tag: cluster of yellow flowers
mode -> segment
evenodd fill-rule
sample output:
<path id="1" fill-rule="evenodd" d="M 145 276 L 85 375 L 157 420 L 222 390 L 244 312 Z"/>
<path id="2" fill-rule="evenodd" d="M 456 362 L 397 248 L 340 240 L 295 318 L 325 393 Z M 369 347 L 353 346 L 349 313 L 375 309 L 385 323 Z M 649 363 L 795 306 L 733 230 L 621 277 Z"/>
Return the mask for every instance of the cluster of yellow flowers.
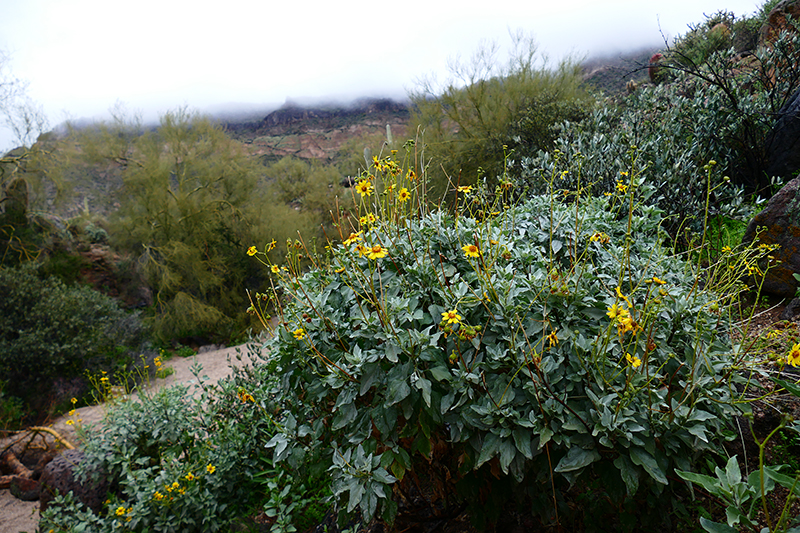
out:
<path id="1" fill-rule="evenodd" d="M 625 333 L 633 331 L 634 332 L 641 330 L 641 326 L 634 320 L 630 313 L 629 309 L 615 302 L 611 307 L 607 308 L 607 315 L 617 326 L 618 330 L 618 334 L 621 338 Z M 618 299 L 626 303 L 628 307 L 632 307 L 630 300 L 622 294 L 620 288 L 617 286 L 616 291 Z"/>

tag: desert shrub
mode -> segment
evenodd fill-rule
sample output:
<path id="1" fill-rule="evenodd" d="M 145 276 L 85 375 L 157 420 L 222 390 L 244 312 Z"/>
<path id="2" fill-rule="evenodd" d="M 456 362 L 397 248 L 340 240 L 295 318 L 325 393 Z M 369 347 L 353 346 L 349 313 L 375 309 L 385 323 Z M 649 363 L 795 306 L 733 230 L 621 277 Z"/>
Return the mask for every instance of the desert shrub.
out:
<path id="1" fill-rule="evenodd" d="M 572 59 L 566 59 L 554 67 L 542 65 L 534 41 L 519 34 L 513 36 L 513 48 L 506 63 L 498 59 L 499 47 L 495 45 L 479 48 L 468 62 L 453 61 L 449 66 L 450 78 L 440 85 L 433 80 L 425 80 L 411 93 L 412 115 L 409 130 L 421 132 L 424 145 L 420 147 L 425 158 L 436 163 L 426 167 L 430 197 L 437 201 L 458 186 L 472 185 L 484 177 L 494 181 L 503 174 L 506 148 L 518 144 L 545 149 L 554 136 L 549 126 L 581 115 L 592 99 L 581 86 L 580 65 Z"/>
<path id="2" fill-rule="evenodd" d="M 104 475 L 110 484 L 108 499 L 102 512 L 97 515 L 68 499 L 60 501 L 43 515 L 40 529 L 52 528 L 63 533 L 83 531 L 88 524 L 96 532 L 115 531 L 190 532 L 226 531 L 229 525 L 252 500 L 254 495 L 247 481 L 253 476 L 255 465 L 252 431 L 255 426 L 242 425 L 236 416 L 221 416 L 221 411 L 210 405 L 227 397 L 223 390 L 215 401 L 209 388 L 194 400 L 186 387 L 177 385 L 139 399 L 119 402 L 110 406 L 102 423 L 102 431 L 86 430 L 85 458 L 79 467 L 78 476 Z M 234 394 L 228 405 L 235 402 L 247 408 Z M 199 381 L 201 368 L 195 368 Z"/>
<path id="3" fill-rule="evenodd" d="M 80 378 L 88 368 L 113 370 L 116 365 L 130 365 L 133 361 L 133 351 L 141 348 L 146 339 L 146 332 L 137 316 L 125 313 L 114 300 L 84 286 L 67 286 L 56 278 L 40 278 L 34 265 L 29 264 L 16 269 L 0 268 L 0 292 L 4 295 L 0 302 L 0 376 L 7 382 L 5 393 L 18 397 L 37 409 L 46 408 L 51 401 L 57 401 L 53 387 L 55 378 Z"/>
<path id="4" fill-rule="evenodd" d="M 737 394 L 729 383 L 730 369 L 743 358 L 727 337 L 723 303 L 736 292 L 745 264 L 738 262 L 698 286 L 698 269 L 662 247 L 661 212 L 653 207 L 630 208 L 652 191 L 633 171 L 627 187 L 600 198 L 554 190 L 515 207 L 483 206 L 478 218 L 468 215 L 473 192 L 464 187 L 456 214 L 437 211 L 418 217 L 382 211 L 377 222 L 360 226 L 343 244 L 331 247 L 330 264 L 305 272 L 275 269 L 275 294 L 267 295 L 280 310 L 279 325 L 264 345 L 276 366 L 262 375 L 277 378 L 275 418 L 281 429 L 269 442 L 274 461 L 288 460 L 325 444 L 322 456 L 330 470 L 333 494 L 345 514 L 358 510 L 366 521 L 379 512 L 389 522 L 414 512 L 413 505 L 427 498 L 427 512 L 441 515 L 467 504 L 479 520 L 495 520 L 508 500 L 517 500 L 544 523 L 559 522 L 576 487 L 591 487 L 598 510 L 616 521 L 635 506 L 650 505 L 652 523 L 666 518 L 655 506 L 659 494 L 670 488 L 673 468 L 686 468 L 719 437 Z M 394 176 L 388 172 L 389 183 L 374 189 L 392 190 Z"/>

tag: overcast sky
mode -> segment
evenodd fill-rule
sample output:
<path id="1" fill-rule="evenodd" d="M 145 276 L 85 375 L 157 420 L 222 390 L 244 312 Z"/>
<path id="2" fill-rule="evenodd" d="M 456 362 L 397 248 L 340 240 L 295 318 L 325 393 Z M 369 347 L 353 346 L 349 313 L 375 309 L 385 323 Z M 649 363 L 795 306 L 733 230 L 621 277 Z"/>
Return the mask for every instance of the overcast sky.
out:
<path id="1" fill-rule="evenodd" d="M 662 31 L 670 41 L 687 30 L 687 24 L 701 22 L 704 16 L 726 8 L 738 16 L 753 14 L 763 2 L 748 0 L 519 0 L 494 2 L 485 0 L 314 1 L 296 0 L 135 0 L 0 0 L 0 50 L 10 55 L 12 75 L 29 83 L 28 94 L 44 109 L 52 127 L 68 118 L 104 118 L 117 101 L 149 118 L 184 105 L 204 113 L 224 104 L 279 105 L 289 99 L 346 99 L 363 96 L 404 97 L 422 75 L 445 72 L 448 58 L 470 55 L 483 41 L 494 40 L 507 46 L 509 30 L 520 29 L 535 36 L 541 50 L 554 61 L 571 52 L 591 56 L 663 43 Z M 7 133 L 0 130 L 0 150 L 10 147 Z"/>

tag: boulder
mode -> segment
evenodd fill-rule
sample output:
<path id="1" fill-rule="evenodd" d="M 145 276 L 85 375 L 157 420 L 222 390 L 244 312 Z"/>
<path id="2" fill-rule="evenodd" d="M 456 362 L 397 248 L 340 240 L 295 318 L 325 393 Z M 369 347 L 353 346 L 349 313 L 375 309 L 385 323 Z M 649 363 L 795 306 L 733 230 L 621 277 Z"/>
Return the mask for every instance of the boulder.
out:
<path id="1" fill-rule="evenodd" d="M 11 481 L 10 486 L 10 492 L 17 498 L 23 501 L 36 501 L 40 496 L 40 482 L 36 480 L 20 476 L 14 476 Z"/>
<path id="2" fill-rule="evenodd" d="M 767 161 L 765 171 L 767 177 L 779 176 L 788 179 L 795 175 L 800 168 L 800 90 L 797 90 L 778 113 L 777 119 L 767 138 L 765 153 Z"/>
<path id="3" fill-rule="evenodd" d="M 41 489 L 40 500 L 40 511 L 44 512 L 55 498 L 57 494 L 65 494 L 71 492 L 76 500 L 81 502 L 95 513 L 99 513 L 103 506 L 109 486 L 107 479 L 102 475 L 97 483 L 82 483 L 77 480 L 74 472 L 75 468 L 84 458 L 84 453 L 79 450 L 66 450 L 61 453 L 46 466 L 40 480 Z"/>
<path id="4" fill-rule="evenodd" d="M 765 273 L 762 288 L 763 292 L 787 298 L 795 297 L 797 283 L 792 274 L 800 272 L 800 177 L 792 180 L 770 199 L 766 207 L 751 220 L 743 237 L 743 243 L 750 243 L 755 240 L 756 244 L 779 245 L 779 248 L 770 254 L 776 260 L 772 261 L 765 260 L 760 266 Z"/>
<path id="5" fill-rule="evenodd" d="M 759 46 L 771 46 L 777 39 L 780 32 L 784 30 L 795 31 L 794 27 L 786 20 L 789 16 L 795 21 L 800 21 L 800 0 L 782 0 L 772 9 L 768 15 L 767 20 L 760 30 L 759 37 Z"/>

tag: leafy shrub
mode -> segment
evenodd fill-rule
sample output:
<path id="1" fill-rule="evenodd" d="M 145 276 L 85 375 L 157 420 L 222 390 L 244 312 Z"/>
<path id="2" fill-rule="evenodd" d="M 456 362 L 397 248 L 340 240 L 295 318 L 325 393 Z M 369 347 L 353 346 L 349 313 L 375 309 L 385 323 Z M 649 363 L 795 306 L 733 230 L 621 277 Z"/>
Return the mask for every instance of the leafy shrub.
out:
<path id="1" fill-rule="evenodd" d="M 253 439 L 248 437 L 252 427 L 238 423 L 236 417 L 217 416 L 220 412 L 203 405 L 213 402 L 208 389 L 194 401 L 186 387 L 177 385 L 140 399 L 115 403 L 109 409 L 102 423 L 102 431 L 87 430 L 86 456 L 77 473 L 87 479 L 88 471 L 101 472 L 110 482 L 109 500 L 99 516 L 67 499 L 49 510 L 42 516 L 41 529 L 53 528 L 62 532 L 79 532 L 89 524 L 98 532 L 119 530 L 165 532 L 203 532 L 224 531 L 254 497 L 247 482 L 254 472 Z M 201 380 L 199 367 L 194 367 L 195 375 Z"/>
<path id="2" fill-rule="evenodd" d="M 473 185 L 485 176 L 492 181 L 503 174 L 506 148 L 527 143 L 527 149 L 548 149 L 554 135 L 550 127 L 565 120 L 576 120 L 593 101 L 581 86 L 580 65 L 571 59 L 564 60 L 554 67 L 540 66 L 535 41 L 515 33 L 509 59 L 505 63 L 498 58 L 498 46 L 486 46 L 476 51 L 469 62 L 451 62 L 450 77 L 442 86 L 432 80 L 425 80 L 411 95 L 413 109 L 410 130 L 420 130 L 425 143 L 420 148 L 426 163 L 431 159 L 435 164 L 426 167 L 430 197 L 438 200 L 457 186 Z"/>
<path id="3" fill-rule="evenodd" d="M 0 375 L 7 383 L 6 393 L 21 398 L 36 409 L 41 409 L 57 398 L 50 397 L 56 392 L 53 387 L 55 378 L 79 378 L 87 370 L 112 369 L 117 364 L 127 365 L 132 362 L 130 352 L 141 348 L 146 339 L 146 333 L 136 315 L 126 314 L 115 301 L 85 286 L 67 286 L 56 278 L 40 278 L 34 265 L 28 264 L 17 269 L 0 268 L 0 293 L 4 294 L 0 302 Z"/>
<path id="4" fill-rule="evenodd" d="M 275 461 L 290 460 L 320 446 L 332 477 L 332 491 L 344 512 L 359 510 L 366 521 L 379 512 L 389 522 L 398 516 L 401 493 L 407 513 L 410 493 L 428 496 L 432 512 L 468 503 L 479 519 L 496 519 L 506 500 L 516 498 L 544 522 L 558 521 L 571 486 L 592 487 L 614 504 L 609 513 L 616 518 L 623 503 L 657 495 L 667 488 L 674 467 L 685 469 L 712 443 L 733 411 L 735 393 L 727 383 L 731 366 L 742 361 L 725 333 L 719 289 L 731 296 L 744 267 L 740 263 L 697 290 L 698 270 L 661 247 L 660 212 L 652 207 L 631 208 L 649 188 L 632 175 L 625 189 L 601 199 L 555 192 L 478 218 L 439 211 L 417 218 L 381 212 L 381 222 L 363 225 L 339 246 L 332 247 L 329 267 L 320 266 L 305 274 L 277 269 L 272 300 L 280 312 L 280 324 L 264 346 L 274 360 L 276 417 L 281 429 L 268 443 Z M 472 206 L 472 192 L 463 189 L 459 206 Z M 417 485 L 419 479 L 428 479 L 427 492 Z"/>

